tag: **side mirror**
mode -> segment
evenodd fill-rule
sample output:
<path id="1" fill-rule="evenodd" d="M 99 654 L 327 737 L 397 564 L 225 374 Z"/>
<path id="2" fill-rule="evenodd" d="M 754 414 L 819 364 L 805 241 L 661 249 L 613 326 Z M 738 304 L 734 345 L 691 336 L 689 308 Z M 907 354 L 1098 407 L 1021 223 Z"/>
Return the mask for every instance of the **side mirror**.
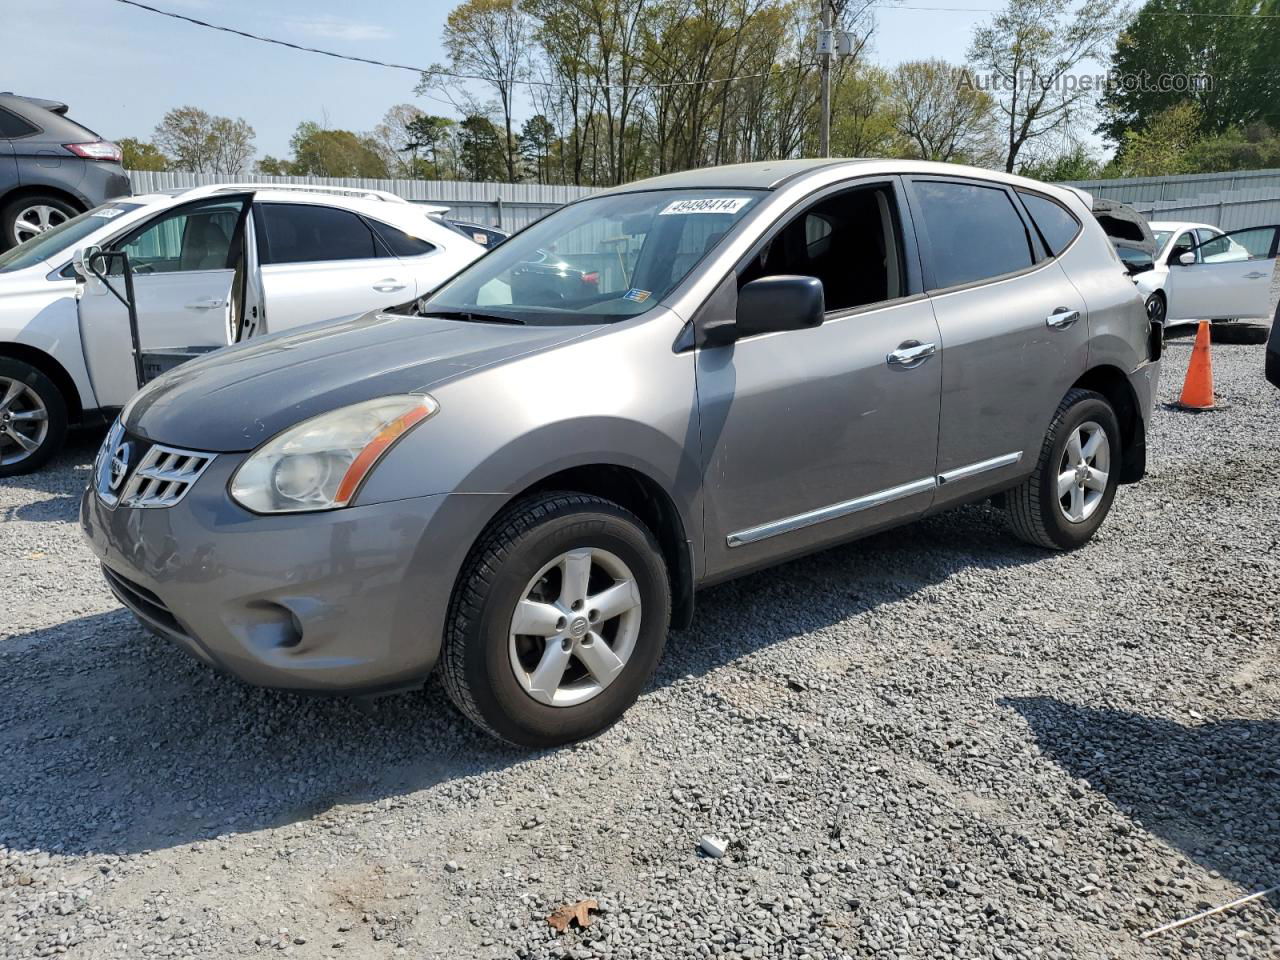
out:
<path id="1" fill-rule="evenodd" d="M 773 332 L 817 327 L 823 323 L 825 316 L 825 300 L 822 282 L 813 276 L 777 275 L 756 279 L 744 285 L 738 292 L 735 331 L 738 338 Z"/>
<path id="2" fill-rule="evenodd" d="M 1178 260 L 1181 265 L 1188 266 L 1193 265 L 1196 261 L 1195 254 L 1189 251 L 1179 255 Z"/>
<path id="3" fill-rule="evenodd" d="M 106 259 L 103 255 L 103 251 L 100 245 L 89 245 L 76 251 L 73 261 L 73 269 L 83 279 L 87 280 L 97 275 L 106 273 Z"/>

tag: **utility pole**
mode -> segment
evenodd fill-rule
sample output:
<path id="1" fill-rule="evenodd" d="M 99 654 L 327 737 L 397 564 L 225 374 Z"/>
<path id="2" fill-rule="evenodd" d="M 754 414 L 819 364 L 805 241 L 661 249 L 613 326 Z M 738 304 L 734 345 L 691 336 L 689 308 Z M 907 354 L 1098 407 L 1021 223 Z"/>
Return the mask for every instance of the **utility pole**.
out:
<path id="1" fill-rule="evenodd" d="M 830 156 L 831 66 L 834 46 L 832 0 L 821 0 L 821 21 L 820 86 L 820 141 L 819 150 L 820 156 L 825 158 Z"/>

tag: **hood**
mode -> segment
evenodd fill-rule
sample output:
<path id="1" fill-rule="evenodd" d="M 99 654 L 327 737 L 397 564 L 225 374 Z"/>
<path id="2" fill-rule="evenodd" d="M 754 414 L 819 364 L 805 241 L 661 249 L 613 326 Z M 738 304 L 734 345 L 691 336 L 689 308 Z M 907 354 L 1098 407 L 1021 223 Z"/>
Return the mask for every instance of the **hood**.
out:
<path id="1" fill-rule="evenodd" d="M 437 318 L 371 313 L 355 319 L 310 326 L 228 348 L 180 366 L 149 384 L 124 410 L 125 426 L 130 433 L 151 441 L 211 452 L 247 451 L 297 422 L 339 407 L 385 395 L 425 391 L 434 385 L 485 367 L 581 337 L 595 327 L 543 327 L 480 323 Z"/>

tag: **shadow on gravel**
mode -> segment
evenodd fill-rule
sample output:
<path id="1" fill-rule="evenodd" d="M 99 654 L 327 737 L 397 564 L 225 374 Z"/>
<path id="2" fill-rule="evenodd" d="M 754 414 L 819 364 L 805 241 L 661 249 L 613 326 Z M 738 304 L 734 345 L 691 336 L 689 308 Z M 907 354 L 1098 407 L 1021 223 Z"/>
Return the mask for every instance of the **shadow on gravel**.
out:
<path id="1" fill-rule="evenodd" d="M 538 755 L 497 745 L 457 715 L 434 682 L 424 692 L 388 697 L 365 709 L 347 699 L 302 696 L 253 688 L 215 672 L 140 629 L 123 609 L 82 618 L 0 641 L 0 845 L 82 854 L 144 851 L 302 821 L 344 804 L 383 802 L 384 808 L 402 794 L 446 783 L 450 798 L 466 804 L 482 794 L 468 779 L 529 761 Z M 957 573 L 1037 562 L 1048 555 L 1013 541 L 992 509 L 974 506 L 810 557 L 704 592 L 693 628 L 673 634 L 653 686 L 664 686 L 685 675 L 703 673 L 769 646 L 829 626 L 931 587 Z"/>
<path id="2" fill-rule="evenodd" d="M 1025 718 L 1045 755 L 1074 778 L 1087 781 L 1093 789 L 1105 795 L 1118 810 L 1207 869 L 1215 870 L 1247 890 L 1280 882 L 1280 725 L 1280 721 L 1239 719 L 1186 726 L 1173 721 L 1118 710 L 1087 707 L 1041 697 L 1002 700 Z"/>

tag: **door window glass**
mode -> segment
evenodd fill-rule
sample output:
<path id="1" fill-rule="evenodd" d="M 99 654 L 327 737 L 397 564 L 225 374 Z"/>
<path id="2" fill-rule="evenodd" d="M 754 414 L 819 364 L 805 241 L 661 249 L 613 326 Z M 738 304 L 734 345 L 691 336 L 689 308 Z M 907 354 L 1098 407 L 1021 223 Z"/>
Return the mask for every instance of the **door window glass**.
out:
<path id="1" fill-rule="evenodd" d="M 1020 195 L 1048 250 L 1052 256 L 1057 256 L 1067 247 L 1079 232 L 1080 225 L 1073 215 L 1057 202 L 1033 193 L 1020 192 Z"/>
<path id="2" fill-rule="evenodd" d="M 845 191 L 822 200 L 793 218 L 778 232 L 740 274 L 739 285 L 761 277 L 791 274 L 816 277 L 823 283 L 826 311 L 831 312 L 887 301 L 903 295 L 899 234 L 892 190 L 886 187 L 866 187 Z"/>
<path id="3" fill-rule="evenodd" d="M 1179 235 L 1170 251 L 1167 262 L 1172 263 L 1179 263 L 1181 255 L 1188 252 L 1196 252 L 1197 263 L 1200 259 L 1200 254 L 1196 247 L 1196 240 L 1193 232 L 1187 231 Z"/>
<path id="4" fill-rule="evenodd" d="M 1029 267 L 1033 262 L 1027 230 L 1010 197 L 1003 189 L 958 182 L 936 181 L 915 181 L 914 188 L 919 198 L 932 256 L 933 288 L 945 288 L 995 277 Z"/>
<path id="5" fill-rule="evenodd" d="M 260 206 L 267 243 L 264 262 L 275 264 L 367 259 L 386 255 L 363 219 L 351 211 L 314 204 L 288 204 L 268 203 Z"/>
<path id="6" fill-rule="evenodd" d="M 370 218 L 367 222 L 393 255 L 400 257 L 411 257 L 420 256 L 431 252 L 437 248 L 429 242 L 395 227 Z"/>
<path id="7" fill-rule="evenodd" d="M 154 220 L 126 239 L 122 248 L 128 255 L 133 270 L 139 274 L 225 269 L 235 265 L 231 263 L 233 242 L 242 206 L 241 200 L 225 200 L 182 207 Z"/>
<path id="8" fill-rule="evenodd" d="M 1256 258 L 1269 258 L 1275 228 L 1263 227 L 1253 229 L 1244 230 L 1218 236 L 1206 243 L 1197 250 L 1198 260 L 1208 263 L 1241 261 Z"/>

